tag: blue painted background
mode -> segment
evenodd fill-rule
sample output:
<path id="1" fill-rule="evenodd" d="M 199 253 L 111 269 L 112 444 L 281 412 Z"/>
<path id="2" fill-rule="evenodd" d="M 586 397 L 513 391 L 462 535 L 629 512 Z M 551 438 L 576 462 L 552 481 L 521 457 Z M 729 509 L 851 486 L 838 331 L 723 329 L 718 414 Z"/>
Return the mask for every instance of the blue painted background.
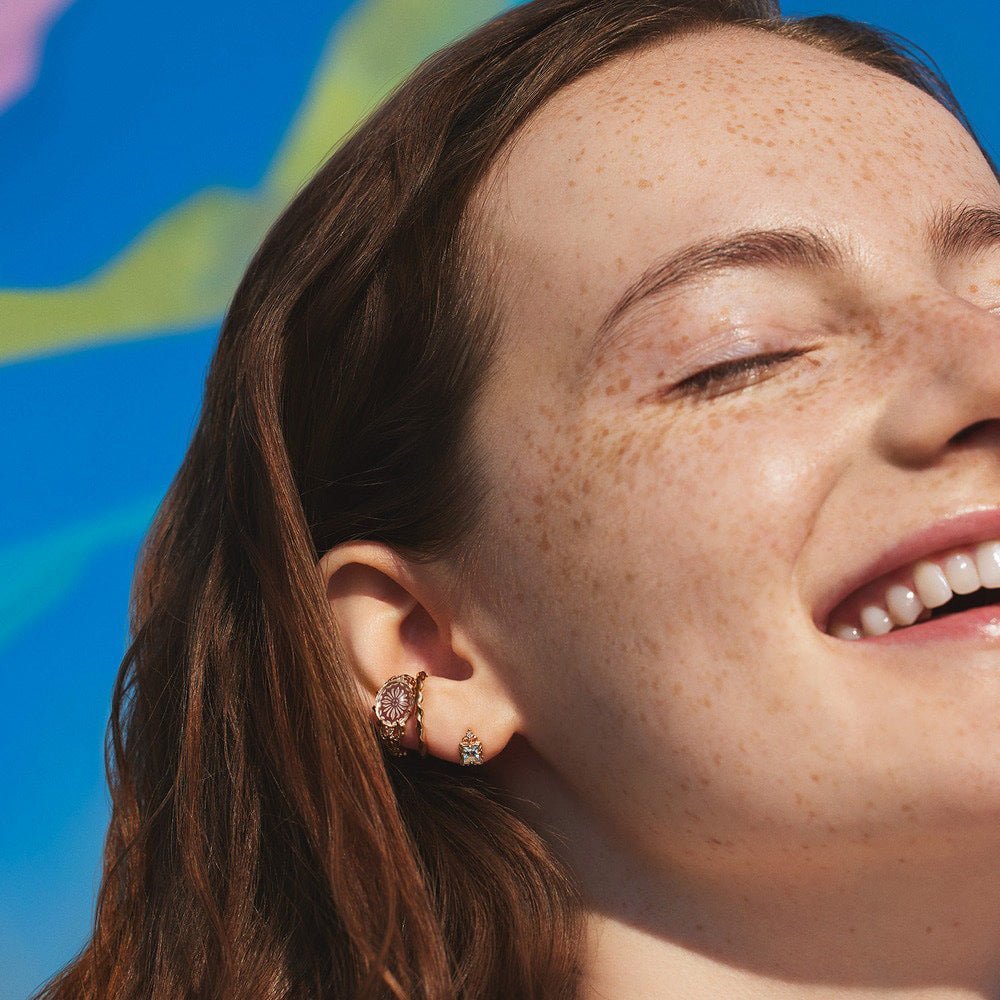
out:
<path id="1" fill-rule="evenodd" d="M 183 454 L 194 423 L 219 317 L 193 328 L 155 330 L 136 337 L 29 352 L 8 350 L 14 336 L 0 306 L 0 465 L 5 471 L 0 510 L 0 801 L 0 1000 L 21 1000 L 79 949 L 90 926 L 108 807 L 102 754 L 111 685 L 125 646 L 127 592 L 139 541 Z M 345 14 L 346 0 L 259 0 L 252 6 L 230 0 L 75 0 L 47 30 L 38 78 L 0 112 L 0 290 L 43 291 L 91 276 L 157 219 L 206 188 L 252 189 L 259 184 L 303 99 L 323 49 Z M 1000 114 L 995 95 L 998 7 L 983 0 L 955 5 L 879 0 L 844 1 L 827 6 L 787 8 L 786 13 L 840 13 L 896 30 L 933 53 L 994 156 L 1000 153 Z M 426 0 L 427 18 L 435 18 L 436 0 Z"/>

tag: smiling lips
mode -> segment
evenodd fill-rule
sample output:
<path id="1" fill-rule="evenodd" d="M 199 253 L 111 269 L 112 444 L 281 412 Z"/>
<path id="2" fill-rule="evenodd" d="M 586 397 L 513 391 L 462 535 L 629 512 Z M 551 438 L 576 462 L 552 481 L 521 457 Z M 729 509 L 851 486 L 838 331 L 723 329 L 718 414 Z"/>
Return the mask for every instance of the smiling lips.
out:
<path id="1" fill-rule="evenodd" d="M 904 628 L 929 618 L 932 609 L 945 606 L 957 595 L 969 595 L 982 589 L 1000 588 L 1000 539 L 950 549 L 923 558 L 880 577 L 855 591 L 831 612 L 827 631 L 838 638 L 852 640 L 885 634 L 896 628 Z M 1000 590 L 992 595 L 1000 601 Z"/>

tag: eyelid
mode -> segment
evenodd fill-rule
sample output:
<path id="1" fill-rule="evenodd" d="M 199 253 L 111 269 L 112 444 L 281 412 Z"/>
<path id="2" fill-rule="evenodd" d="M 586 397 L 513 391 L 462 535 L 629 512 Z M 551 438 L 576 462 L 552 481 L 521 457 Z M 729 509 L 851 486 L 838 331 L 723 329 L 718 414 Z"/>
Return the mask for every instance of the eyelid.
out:
<path id="1" fill-rule="evenodd" d="M 724 394 L 727 390 L 712 391 L 713 386 L 727 387 L 742 381 L 746 385 L 755 384 L 770 376 L 759 377 L 758 373 L 805 355 L 814 349 L 814 345 L 809 347 L 769 351 L 721 361 L 689 376 L 667 389 L 665 395 L 685 397 L 711 397 Z"/>

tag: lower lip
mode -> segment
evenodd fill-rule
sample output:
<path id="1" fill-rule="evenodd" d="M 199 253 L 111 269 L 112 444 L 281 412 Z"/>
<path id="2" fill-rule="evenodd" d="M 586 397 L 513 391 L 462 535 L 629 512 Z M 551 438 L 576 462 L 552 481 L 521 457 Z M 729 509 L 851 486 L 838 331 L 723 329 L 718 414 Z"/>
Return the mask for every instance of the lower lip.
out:
<path id="1" fill-rule="evenodd" d="M 927 642 L 979 639 L 1000 644 L 1000 605 L 990 605 L 964 611 L 903 628 L 896 628 L 886 634 L 878 636 L 865 636 L 856 642 L 887 644 L 921 644 Z"/>

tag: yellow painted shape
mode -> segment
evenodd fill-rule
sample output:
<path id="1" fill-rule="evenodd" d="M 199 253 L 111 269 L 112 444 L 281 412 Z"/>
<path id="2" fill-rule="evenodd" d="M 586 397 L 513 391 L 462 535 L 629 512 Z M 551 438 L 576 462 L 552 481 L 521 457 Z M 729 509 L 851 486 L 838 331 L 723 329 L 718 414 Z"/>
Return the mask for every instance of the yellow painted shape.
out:
<path id="1" fill-rule="evenodd" d="M 252 255 L 273 220 L 355 124 L 367 115 L 424 57 L 508 7 L 504 0 L 368 0 L 343 16 L 334 29 L 306 95 L 259 188 L 247 192 L 221 187 L 203 190 L 161 216 L 92 276 L 62 287 L 39 290 L 0 290 L 0 364 L 105 342 L 140 338 L 150 333 L 183 332 L 220 320 Z"/>

